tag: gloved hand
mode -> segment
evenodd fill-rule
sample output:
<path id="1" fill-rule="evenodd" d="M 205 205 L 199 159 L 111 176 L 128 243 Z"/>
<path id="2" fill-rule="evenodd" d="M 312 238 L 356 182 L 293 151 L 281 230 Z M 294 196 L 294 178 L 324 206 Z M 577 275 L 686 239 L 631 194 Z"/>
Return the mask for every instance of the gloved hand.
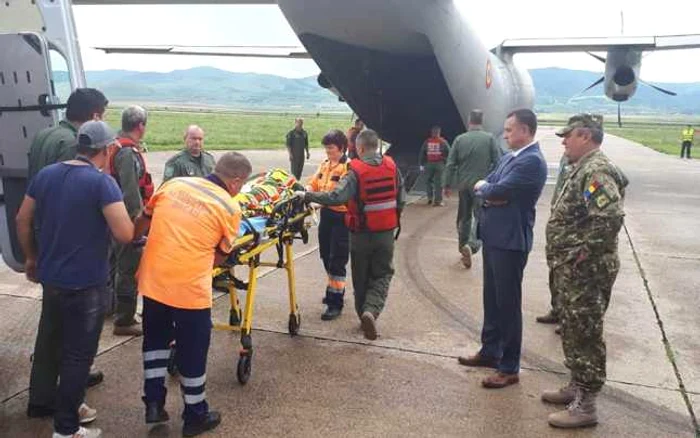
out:
<path id="1" fill-rule="evenodd" d="M 305 196 L 307 192 L 305 191 L 294 191 L 293 196 L 295 198 L 299 198 L 304 199 Z"/>
<path id="2" fill-rule="evenodd" d="M 424 166 L 420 166 L 419 168 L 420 172 L 424 172 L 425 168 Z"/>

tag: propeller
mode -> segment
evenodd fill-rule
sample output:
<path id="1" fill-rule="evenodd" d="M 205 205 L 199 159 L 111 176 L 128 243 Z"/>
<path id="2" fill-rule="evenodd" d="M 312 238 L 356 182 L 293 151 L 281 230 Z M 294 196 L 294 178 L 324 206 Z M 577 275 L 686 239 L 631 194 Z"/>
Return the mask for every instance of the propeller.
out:
<path id="1" fill-rule="evenodd" d="M 677 93 L 662 88 L 647 82 L 640 79 L 639 78 L 639 82 L 644 84 L 656 90 L 665 94 L 673 96 L 677 96 Z"/>

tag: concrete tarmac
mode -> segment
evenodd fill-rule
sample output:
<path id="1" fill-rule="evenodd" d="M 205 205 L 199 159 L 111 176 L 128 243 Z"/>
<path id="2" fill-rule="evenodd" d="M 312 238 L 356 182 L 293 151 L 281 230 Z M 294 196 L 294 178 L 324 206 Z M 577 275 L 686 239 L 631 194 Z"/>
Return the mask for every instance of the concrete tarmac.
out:
<path id="1" fill-rule="evenodd" d="M 296 244 L 297 291 L 303 318 L 299 337 L 287 335 L 288 304 L 286 275 L 279 271 L 264 271 L 255 299 L 253 372 L 247 386 L 236 381 L 239 337 L 227 332 L 213 331 L 207 373 L 207 396 L 210 406 L 224 414 L 222 426 L 206 436 L 433 436 L 488 437 L 693 437 L 697 432 L 693 408 L 700 403 L 700 317 L 697 312 L 700 254 L 698 234 L 700 163 L 660 154 L 628 141 L 607 136 L 603 149 L 624 171 L 631 181 L 626 198 L 626 225 L 620 235 L 621 267 L 606 320 L 608 382 L 600 398 L 598 427 L 575 431 L 554 430 L 547 425 L 546 416 L 557 409 L 539 402 L 540 392 L 566 383 L 560 339 L 550 326 L 535 323 L 534 318 L 548 310 L 549 297 L 544 249 L 544 232 L 553 185 L 548 185 L 539 203 L 534 247 L 526 267 L 523 296 L 524 331 L 522 383 L 502 390 L 481 389 L 480 380 L 489 372 L 461 367 L 455 357 L 477 351 L 482 318 L 481 255 L 475 256 L 472 270 L 465 270 L 459 262 L 455 225 L 457 198 L 448 199 L 446 208 L 429 207 L 416 195 L 405 212 L 394 261 L 396 270 L 386 310 L 379 320 L 380 338 L 372 343 L 363 339 L 353 305 L 350 281 L 343 316 L 334 322 L 320 321 L 325 275 L 318 255 L 314 228 L 309 245 Z M 41 305 L 41 290 L 5 267 L 0 272 L 0 401 L 0 437 L 50 437 L 51 420 L 28 420 L 25 414 L 31 354 Z M 105 372 L 105 382 L 87 391 L 87 402 L 99 411 L 94 426 L 102 428 L 105 437 L 180 436 L 182 403 L 176 379 L 169 379 L 168 409 L 172 418 L 167 425 L 150 429 L 143 423 L 141 339 L 113 337 L 110 319 L 105 324 L 96 366 Z M 288 165 L 284 152 L 247 151 L 256 171 Z M 538 135 L 549 163 L 558 163 L 562 148 L 552 129 L 542 128 Z M 217 294 L 214 310 L 215 320 L 227 320 L 228 296 Z M 170 154 L 150 153 L 149 162 L 159 180 L 164 162 Z M 315 149 L 304 173 L 311 174 L 323 157 L 323 151 Z M 241 267 L 237 275 L 245 277 L 247 269 Z"/>

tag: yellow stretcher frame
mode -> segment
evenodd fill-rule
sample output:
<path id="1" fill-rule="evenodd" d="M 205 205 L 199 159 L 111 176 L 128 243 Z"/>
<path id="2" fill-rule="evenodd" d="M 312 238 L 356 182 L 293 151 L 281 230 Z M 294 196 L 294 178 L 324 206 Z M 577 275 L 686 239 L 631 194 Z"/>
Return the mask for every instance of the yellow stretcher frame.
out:
<path id="1" fill-rule="evenodd" d="M 282 228 L 278 226 L 267 226 L 262 234 L 268 239 L 256 244 L 256 235 L 248 234 L 236 240 L 234 248 L 235 259 L 227 261 L 227 263 L 213 270 L 212 277 L 214 278 L 228 272 L 233 280 L 233 271 L 235 265 L 247 265 L 249 269 L 245 308 L 242 314 L 236 288 L 232 279 L 226 282 L 231 304 L 229 323 L 213 323 L 213 329 L 240 332 L 242 346 L 237 367 L 237 379 L 242 384 L 246 384 L 250 377 L 252 366 L 253 347 L 251 334 L 258 273 L 261 267 L 283 268 L 287 273 L 289 293 L 289 312 L 288 331 L 291 336 L 297 335 L 301 325 L 301 317 L 296 296 L 293 248 L 293 242 L 295 238 L 300 239 L 307 243 L 309 225 L 304 222 L 306 217 L 312 215 L 312 210 L 308 208 L 302 212 L 287 220 Z M 260 261 L 261 255 L 272 248 L 277 249 L 278 263 Z"/>

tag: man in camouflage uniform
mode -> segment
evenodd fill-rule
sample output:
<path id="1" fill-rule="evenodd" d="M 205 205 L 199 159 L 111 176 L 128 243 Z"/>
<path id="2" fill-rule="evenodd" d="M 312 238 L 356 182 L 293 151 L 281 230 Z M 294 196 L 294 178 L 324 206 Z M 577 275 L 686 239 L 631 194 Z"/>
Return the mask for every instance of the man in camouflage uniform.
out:
<path id="1" fill-rule="evenodd" d="M 215 158 L 209 153 L 203 150 L 204 138 L 204 132 L 198 125 L 190 125 L 185 132 L 184 139 L 186 148 L 168 160 L 165 164 L 164 168 L 163 183 L 173 178 L 180 177 L 193 176 L 204 177 L 212 173 L 215 165 Z"/>
<path id="2" fill-rule="evenodd" d="M 551 215 L 546 228 L 546 250 L 548 264 L 560 311 L 565 364 L 571 371 L 571 383 L 556 391 L 545 391 L 541 397 L 545 402 L 568 405 L 567 409 L 550 415 L 549 424 L 555 427 L 570 428 L 589 426 L 597 423 L 595 399 L 606 379 L 606 351 L 603 336 L 603 318 L 609 303 L 612 288 L 619 269 L 618 236 L 624 219 L 623 203 L 627 179 L 600 149 L 603 138 L 602 125 L 589 115 L 578 115 L 569 119 L 568 125 L 556 133 L 561 137 L 571 168 L 553 205 Z"/>
<path id="3" fill-rule="evenodd" d="M 558 324 L 560 320 L 557 299 L 557 292 L 553 285 L 553 280 L 550 271 L 549 286 L 551 298 L 551 309 L 547 314 L 537 317 L 536 320 L 538 323 L 549 324 Z M 568 161 L 566 154 L 562 154 L 560 161 L 557 179 L 551 200 L 551 206 L 553 207 L 560 193 L 564 183 L 566 180 L 571 167 Z M 560 328 L 556 327 L 555 333 L 560 334 Z"/>

